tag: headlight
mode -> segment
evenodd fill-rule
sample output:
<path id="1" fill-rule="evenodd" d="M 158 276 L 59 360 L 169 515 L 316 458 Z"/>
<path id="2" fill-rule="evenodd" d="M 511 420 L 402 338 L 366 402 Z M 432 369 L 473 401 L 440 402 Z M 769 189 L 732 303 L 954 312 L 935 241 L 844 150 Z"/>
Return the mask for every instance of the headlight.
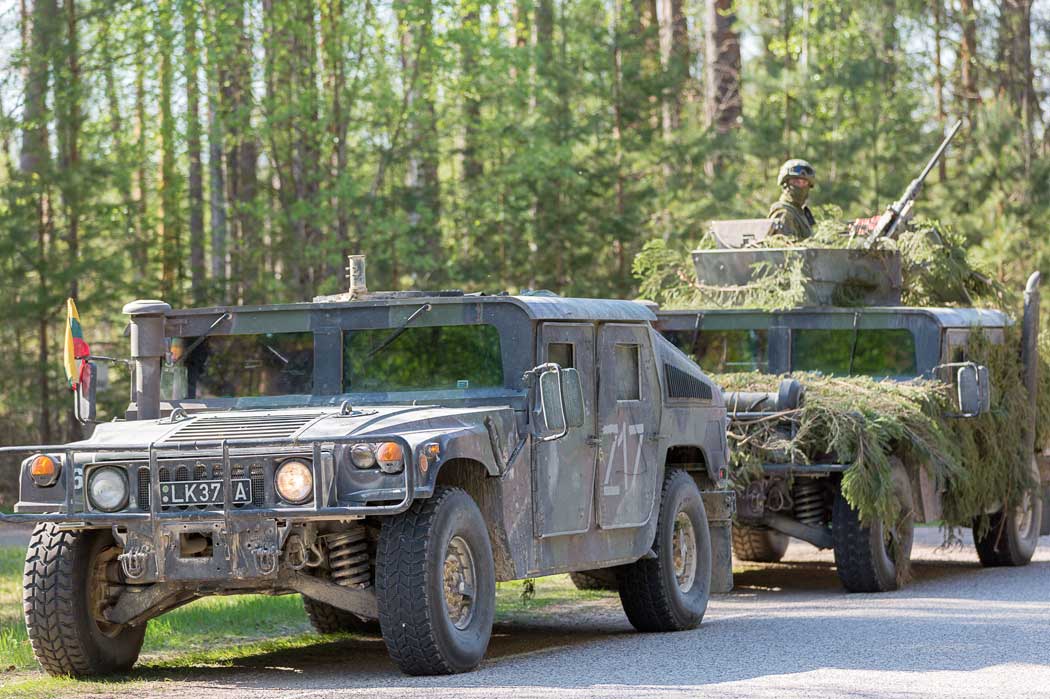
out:
<path id="1" fill-rule="evenodd" d="M 382 471 L 389 474 L 397 473 L 401 471 L 403 467 L 403 452 L 401 447 L 398 443 L 392 442 L 386 442 L 379 445 L 376 454 L 376 459 Z"/>
<path id="2" fill-rule="evenodd" d="M 313 492 L 313 476 L 309 465 L 302 461 L 293 459 L 283 462 L 278 468 L 275 475 L 275 489 L 282 499 L 293 504 L 302 504 L 311 499 Z"/>
<path id="3" fill-rule="evenodd" d="M 59 477 L 61 468 L 60 463 L 51 457 L 46 455 L 38 455 L 32 459 L 30 466 L 30 474 L 34 483 L 38 487 L 49 487 L 55 485 Z"/>
<path id="4" fill-rule="evenodd" d="M 364 443 L 353 444 L 350 450 L 350 456 L 351 460 L 356 467 L 362 469 L 370 468 L 376 465 L 376 457 L 372 446 Z"/>
<path id="5" fill-rule="evenodd" d="M 128 497 L 128 485 L 125 473 L 120 469 L 112 467 L 102 467 L 92 471 L 89 477 L 88 486 L 88 492 L 91 503 L 95 508 L 107 512 L 113 512 L 122 508 L 126 505 Z"/>

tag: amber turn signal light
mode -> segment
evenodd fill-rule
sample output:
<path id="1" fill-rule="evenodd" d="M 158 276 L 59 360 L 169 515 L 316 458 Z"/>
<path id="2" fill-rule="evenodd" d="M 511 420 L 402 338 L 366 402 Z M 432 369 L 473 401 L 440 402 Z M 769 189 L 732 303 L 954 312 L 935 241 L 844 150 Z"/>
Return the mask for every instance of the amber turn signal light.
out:
<path id="1" fill-rule="evenodd" d="M 376 459 L 382 471 L 386 473 L 396 473 L 401 471 L 403 467 L 403 451 L 401 445 L 395 442 L 386 442 L 380 444 L 376 452 Z"/>
<path id="2" fill-rule="evenodd" d="M 48 487 L 52 486 L 57 482 L 60 470 L 59 464 L 52 458 L 46 455 L 38 455 L 32 461 L 30 465 L 30 474 L 35 485 L 39 487 Z"/>

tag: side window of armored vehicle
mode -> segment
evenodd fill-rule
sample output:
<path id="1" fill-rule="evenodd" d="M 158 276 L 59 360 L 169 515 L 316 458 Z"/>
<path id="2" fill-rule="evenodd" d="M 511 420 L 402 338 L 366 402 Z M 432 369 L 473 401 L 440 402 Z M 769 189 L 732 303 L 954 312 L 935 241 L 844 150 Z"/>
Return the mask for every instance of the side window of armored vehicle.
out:
<path id="1" fill-rule="evenodd" d="M 547 344 L 547 361 L 558 364 L 563 368 L 575 368 L 575 347 L 573 343 L 556 342 L 552 342 Z"/>
<path id="2" fill-rule="evenodd" d="M 639 346 L 632 344 L 616 344 L 614 351 L 616 391 L 616 401 L 625 401 L 640 400 L 640 373 Z"/>
<path id="3" fill-rule="evenodd" d="M 835 330 L 815 329 L 793 329 L 791 337 L 792 370 L 819 372 L 828 375 L 863 375 L 875 377 L 911 377 L 917 374 L 915 341 L 911 331 L 904 329 L 864 329 L 857 331 L 850 329 Z"/>
<path id="4" fill-rule="evenodd" d="M 344 391 L 350 393 L 378 393 L 404 391 L 466 389 L 504 386 L 504 379 L 499 330 L 491 325 L 450 325 L 426 327 L 408 327 L 394 337 L 390 328 L 347 331 L 344 337 Z"/>
<path id="5" fill-rule="evenodd" d="M 681 350 L 692 357 L 705 371 L 721 373 L 730 372 L 748 372 L 752 371 L 769 372 L 768 351 L 768 333 L 765 329 L 721 330 L 703 330 L 698 333 L 691 331 L 670 331 L 664 336 Z"/>
<path id="6" fill-rule="evenodd" d="M 244 335 L 215 335 L 206 337 L 198 343 L 196 338 L 171 338 L 163 383 L 165 398 L 170 400 L 311 394 L 313 386 L 314 345 L 312 332 L 293 332 Z M 190 356 L 182 357 L 190 349 Z"/>

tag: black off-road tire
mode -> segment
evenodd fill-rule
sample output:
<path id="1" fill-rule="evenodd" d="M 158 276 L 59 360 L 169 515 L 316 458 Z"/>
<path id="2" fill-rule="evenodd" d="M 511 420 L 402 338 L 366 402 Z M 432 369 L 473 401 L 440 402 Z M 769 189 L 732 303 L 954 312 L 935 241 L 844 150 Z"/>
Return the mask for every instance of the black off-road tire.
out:
<path id="1" fill-rule="evenodd" d="M 304 608 L 315 631 L 322 634 L 352 633 L 366 635 L 378 635 L 380 631 L 378 620 L 369 620 L 352 613 L 322 602 L 303 596 Z"/>
<path id="2" fill-rule="evenodd" d="M 974 520 L 973 531 L 975 545 L 981 564 L 986 567 L 1015 567 L 1027 565 L 1031 560 L 1037 547 L 1044 515 L 1043 511 L 1044 501 L 1037 492 L 1027 494 L 1031 510 L 1027 519 L 1020 508 L 1015 508 L 1008 511 L 1004 509 L 990 516 L 988 529 L 980 535 L 981 523 L 979 518 Z"/>
<path id="3" fill-rule="evenodd" d="M 385 519 L 379 539 L 376 566 L 377 601 L 382 635 L 391 657 L 403 672 L 412 675 L 433 675 L 465 672 L 476 668 L 484 657 L 491 634 L 495 608 L 495 573 L 490 540 L 480 509 L 469 495 L 460 488 L 438 487 L 430 499 L 417 501 L 405 513 Z M 460 618 L 465 627 L 459 629 L 452 619 L 445 593 L 445 568 L 452 542 L 457 537 L 469 547 L 474 573 L 474 596 L 470 614 Z"/>
<path id="4" fill-rule="evenodd" d="M 138 659 L 146 629 L 146 624 L 119 629 L 99 624 L 90 611 L 93 568 L 98 557 L 115 546 L 110 530 L 61 531 L 52 523 L 37 524 L 29 544 L 24 570 L 23 607 L 28 634 L 36 658 L 46 672 L 52 675 L 87 676 L 112 674 L 129 670 Z"/>
<path id="5" fill-rule="evenodd" d="M 575 587 L 580 590 L 595 590 L 616 591 L 619 589 L 615 571 L 611 570 L 603 570 L 599 569 L 594 571 L 582 571 L 569 573 L 569 576 Z"/>
<path id="6" fill-rule="evenodd" d="M 900 519 L 894 526 L 890 540 L 886 539 L 886 525 L 880 521 L 872 522 L 870 526 L 862 526 L 858 513 L 850 506 L 840 490 L 836 492 L 832 513 L 832 534 L 835 560 L 839 578 L 845 589 L 851 592 L 885 592 L 898 589 L 907 578 L 914 533 L 914 503 L 910 481 L 902 464 L 895 462 L 893 469 L 894 490 L 901 507 Z"/>
<path id="7" fill-rule="evenodd" d="M 785 554 L 790 541 L 790 537 L 780 532 L 764 527 L 754 527 L 734 524 L 732 528 L 732 546 L 734 556 L 741 561 L 771 563 L 780 561 Z"/>
<path id="8" fill-rule="evenodd" d="M 652 549 L 654 556 L 644 558 L 618 569 L 619 592 L 623 608 L 630 622 L 639 632 L 679 631 L 694 628 L 700 624 L 706 611 L 710 593 L 711 573 L 711 539 L 702 496 L 693 478 L 684 471 L 676 469 L 668 471 L 663 483 L 656 535 Z M 676 574 L 673 544 L 676 520 L 681 512 L 686 517 L 692 529 L 693 546 L 695 553 L 695 571 L 691 581 L 680 582 Z"/>

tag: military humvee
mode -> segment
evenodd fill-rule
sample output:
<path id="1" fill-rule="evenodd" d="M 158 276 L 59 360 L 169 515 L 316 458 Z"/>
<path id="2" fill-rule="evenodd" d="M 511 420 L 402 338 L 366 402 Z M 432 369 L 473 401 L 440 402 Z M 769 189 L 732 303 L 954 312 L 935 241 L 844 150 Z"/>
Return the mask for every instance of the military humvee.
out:
<path id="1" fill-rule="evenodd" d="M 1002 342 L 1011 319 L 1000 311 L 969 308 L 918 308 L 901 306 L 900 260 L 896 252 L 843 249 L 790 250 L 740 246 L 761 238 L 770 225 L 761 220 L 715 224 L 713 234 L 721 249 L 694 251 L 693 257 L 700 283 L 715 286 L 748 284 L 757 263 L 781 265 L 790 254 L 803 261 L 808 281 L 805 305 L 779 313 L 751 309 L 658 311 L 658 329 L 709 373 L 756 371 L 777 376 L 806 371 L 839 376 L 860 375 L 903 382 L 918 377 L 944 380 L 956 385 L 960 420 L 987 411 L 991 388 L 987 370 L 964 356 L 970 333 L 981 332 L 993 342 Z M 907 517 L 896 523 L 875 522 L 865 527 L 839 490 L 842 477 L 848 466 L 826 456 L 811 463 L 763 463 L 765 477 L 751 482 L 738 496 L 737 520 L 733 530 L 734 553 L 742 560 L 768 562 L 781 560 L 791 536 L 834 551 L 839 577 L 847 590 L 875 592 L 896 589 L 901 579 L 897 572 L 911 551 L 914 523 L 939 521 L 942 496 L 924 468 L 908 469 L 898 462 L 894 469 L 894 489 Z M 1018 510 L 994 512 L 989 533 L 974 532 L 980 560 L 986 565 L 1025 565 L 1032 557 L 1041 531 L 1050 534 L 1050 512 L 1037 491 L 1027 494 Z M 797 382 L 786 381 L 777 393 L 735 394 L 726 401 L 731 423 L 768 419 L 799 406 L 805 395 Z M 1025 381 L 1034 406 L 1038 366 L 1035 343 L 1038 333 L 1039 277 L 1036 272 L 1027 287 L 1023 331 Z M 844 284 L 856 300 L 859 289 L 863 307 L 834 307 Z M 1043 460 L 1041 481 L 1050 483 L 1050 469 Z M 1034 453 L 1034 429 L 1028 429 L 1030 451 Z M 786 422 L 781 426 L 787 437 L 792 427 Z"/>
<path id="2" fill-rule="evenodd" d="M 470 670 L 480 663 L 490 639 L 497 581 L 614 567 L 624 609 L 633 626 L 646 632 L 685 629 L 701 623 L 710 591 L 731 588 L 730 533 L 734 493 L 728 488 L 724 404 L 720 391 L 691 360 L 654 331 L 652 313 L 641 303 L 542 296 L 480 296 L 451 292 L 370 294 L 358 291 L 301 304 L 174 310 L 160 301 L 129 303 L 133 397 L 125 418 L 98 424 L 89 440 L 56 446 L 27 446 L 16 513 L 0 520 L 38 522 L 27 555 L 24 602 L 27 626 L 38 660 L 50 673 L 85 675 L 125 670 L 135 663 L 149 619 L 206 595 L 242 593 L 301 594 L 312 623 L 322 632 L 378 628 L 395 662 L 408 674 L 437 674 Z M 93 417 L 93 398 L 89 387 L 78 393 L 78 415 Z"/>

